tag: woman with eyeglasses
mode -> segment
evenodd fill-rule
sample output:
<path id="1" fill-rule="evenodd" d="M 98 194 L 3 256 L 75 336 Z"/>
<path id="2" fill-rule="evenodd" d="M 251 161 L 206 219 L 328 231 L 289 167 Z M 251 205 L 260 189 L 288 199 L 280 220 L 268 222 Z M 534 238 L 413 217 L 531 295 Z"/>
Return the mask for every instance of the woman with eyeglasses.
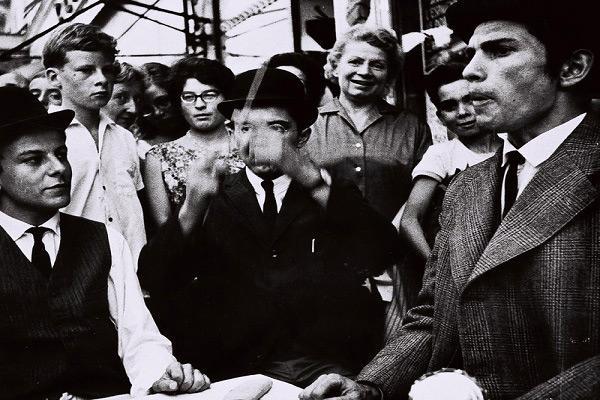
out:
<path id="1" fill-rule="evenodd" d="M 171 67 L 170 96 L 175 109 L 179 109 L 190 128 L 185 135 L 173 141 L 162 143 L 155 146 L 147 153 L 144 171 L 144 178 L 150 209 L 154 222 L 158 225 L 164 224 L 172 212 L 177 211 L 185 198 L 187 168 L 200 154 L 218 152 L 226 159 L 230 172 L 236 172 L 244 166 L 243 162 L 230 150 L 228 134 L 224 124 L 225 119 L 217 110 L 217 105 L 223 100 L 233 84 L 234 74 L 226 67 L 217 61 L 195 57 L 187 57 L 178 61 Z"/>

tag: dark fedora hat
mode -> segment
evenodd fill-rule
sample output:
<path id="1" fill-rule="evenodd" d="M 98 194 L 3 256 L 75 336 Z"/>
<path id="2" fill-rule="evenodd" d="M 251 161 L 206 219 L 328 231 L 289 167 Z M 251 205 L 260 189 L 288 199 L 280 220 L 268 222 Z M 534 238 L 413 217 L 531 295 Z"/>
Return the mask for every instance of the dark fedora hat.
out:
<path id="1" fill-rule="evenodd" d="M 277 106 L 286 108 L 295 120 L 301 130 L 313 124 L 317 117 L 318 111 L 316 107 L 308 98 L 302 82 L 293 74 L 282 69 L 264 68 L 247 71 L 237 75 L 232 89 L 226 100 L 217 105 L 219 112 L 230 119 L 234 109 L 257 106 Z"/>
<path id="2" fill-rule="evenodd" d="M 73 110 L 65 110 L 49 113 L 41 103 L 27 89 L 7 86 L 9 87 L 0 87 L 0 136 L 17 135 L 25 129 L 34 127 L 49 128 L 56 130 L 63 131 L 66 129 L 75 116 Z"/>

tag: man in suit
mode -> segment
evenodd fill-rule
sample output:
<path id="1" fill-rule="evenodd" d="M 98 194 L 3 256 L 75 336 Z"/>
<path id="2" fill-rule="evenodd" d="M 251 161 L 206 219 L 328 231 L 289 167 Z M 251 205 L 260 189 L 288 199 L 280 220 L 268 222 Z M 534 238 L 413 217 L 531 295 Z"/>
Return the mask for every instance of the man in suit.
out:
<path id="1" fill-rule="evenodd" d="M 462 172 L 447 191 L 441 218 L 441 228 L 426 270 L 419 305 L 410 311 L 397 335 L 360 373 L 356 382 L 334 375 L 322 376 L 299 397 L 303 399 L 381 399 L 405 399 L 414 381 L 427 372 L 412 388 L 410 395 L 413 400 L 429 398 L 444 399 L 599 399 L 600 391 L 600 124 L 595 116 L 585 113 L 591 91 L 597 88 L 597 41 L 586 14 L 592 13 L 591 2 L 577 1 L 565 16 L 563 2 L 534 0 L 526 5 L 514 0 L 463 0 L 449 8 L 447 16 L 451 28 L 467 41 L 471 59 L 464 71 L 480 127 L 505 133 L 502 147 L 495 156 Z M 465 372 L 439 370 L 445 367 L 461 368 Z"/>
<path id="2" fill-rule="evenodd" d="M 141 253 L 139 273 L 143 286 L 150 291 L 154 303 L 160 308 L 161 322 L 173 340 L 175 353 L 192 359 L 214 377 L 220 378 L 252 373 L 261 373 L 305 387 L 322 372 L 336 372 L 346 376 L 355 376 L 362 363 L 375 353 L 382 326 L 380 303 L 363 284 L 368 276 L 376 274 L 393 262 L 396 238 L 394 228 L 366 204 L 355 185 L 341 180 L 331 180 L 328 174 L 315 166 L 302 149 L 317 114 L 316 108 L 306 97 L 301 81 L 288 71 L 265 68 L 242 73 L 236 79 L 232 94 L 217 107 L 230 121 L 229 126 L 246 169 L 223 178 L 223 161 L 215 155 L 196 160 L 188 173 L 186 198 L 179 213 L 168 221 Z"/>
<path id="3" fill-rule="evenodd" d="M 26 89 L 7 87 L 0 89 L 0 102 L 3 106 L 0 123 L 0 316 L 0 399 L 61 398 L 68 395 L 86 398 L 102 397 L 126 393 L 144 395 L 150 392 L 196 392 L 207 388 L 210 383 L 207 378 L 188 364 L 182 365 L 171 355 L 171 343 L 159 333 L 144 303 L 129 249 L 123 237 L 103 224 L 57 212 L 70 201 L 71 168 L 66 156 L 65 131 L 75 114 L 68 110 L 48 114 L 43 105 Z"/>

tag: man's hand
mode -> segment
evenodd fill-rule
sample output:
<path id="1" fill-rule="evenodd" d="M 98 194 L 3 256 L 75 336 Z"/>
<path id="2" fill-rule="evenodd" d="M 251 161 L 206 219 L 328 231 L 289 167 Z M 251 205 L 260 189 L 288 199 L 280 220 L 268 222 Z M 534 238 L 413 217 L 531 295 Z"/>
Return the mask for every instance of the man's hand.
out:
<path id="1" fill-rule="evenodd" d="M 193 368 L 190 364 L 182 364 L 178 362 L 174 362 L 168 366 L 163 376 L 152 385 L 152 391 L 155 393 L 159 393 L 163 392 L 168 393 L 193 393 L 202 391 L 210 387 L 210 382 L 209 378 L 198 370 Z"/>
<path id="2" fill-rule="evenodd" d="M 361 384 L 337 374 L 329 374 L 327 375 L 322 375 L 299 395 L 299 400 L 320 400 L 324 399 L 349 400 L 376 400 L 380 398 L 380 394 L 376 388 Z"/>
<path id="3" fill-rule="evenodd" d="M 215 195 L 219 192 L 222 179 L 227 172 L 227 167 L 224 160 L 219 158 L 220 153 L 215 151 L 211 153 L 202 155 L 191 163 L 188 169 L 186 179 L 186 200 L 192 204 L 196 204 L 201 201 L 211 197 Z"/>
<path id="4" fill-rule="evenodd" d="M 191 163 L 187 171 L 186 186 L 186 198 L 179 212 L 179 222 L 185 235 L 190 233 L 195 225 L 204 215 L 211 198 L 219 192 L 222 180 L 227 171 L 227 167 L 225 161 L 219 158 L 219 152 L 214 152 L 210 154 L 202 155 Z"/>

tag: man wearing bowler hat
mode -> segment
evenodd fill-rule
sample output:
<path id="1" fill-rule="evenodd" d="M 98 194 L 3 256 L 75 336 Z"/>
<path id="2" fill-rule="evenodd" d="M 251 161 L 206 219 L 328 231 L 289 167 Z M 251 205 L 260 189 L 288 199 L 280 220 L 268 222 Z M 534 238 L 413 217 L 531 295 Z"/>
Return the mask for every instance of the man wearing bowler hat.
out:
<path id="1" fill-rule="evenodd" d="M 593 2 L 581 0 L 568 3 L 553 0 L 522 2 L 514 0 L 461 0 L 448 8 L 447 19 L 453 31 L 467 41 L 471 59 L 464 71 L 480 128 L 502 133 L 503 145 L 495 156 L 462 172 L 447 191 L 440 220 L 441 226 L 426 272 L 418 306 L 410 310 L 396 337 L 360 372 L 357 382 L 335 375 L 322 376 L 301 395 L 301 399 L 405 399 L 410 392 L 410 399 L 600 399 L 600 121 L 587 110 L 591 95 L 598 90 L 598 47 Z M 443 370 L 449 367 L 463 370 Z"/>
<path id="2" fill-rule="evenodd" d="M 209 380 L 188 364 L 180 365 L 172 355 L 170 342 L 160 334 L 144 303 L 132 263 L 131 253 L 123 237 L 103 224 L 57 212 L 70 202 L 71 168 L 67 159 L 64 131 L 74 117 L 74 112 L 67 110 L 48 114 L 43 105 L 24 88 L 0 87 L 0 103 L 3 107 L 0 117 L 0 316 L 0 399 L 58 398 L 65 396 L 92 398 L 128 393 L 142 395 L 151 392 L 196 392 L 209 386 Z"/>
<path id="3" fill-rule="evenodd" d="M 365 203 L 356 187 L 348 182 L 331 180 L 328 174 L 314 165 L 302 149 L 318 111 L 306 97 L 301 81 L 287 71 L 264 68 L 243 73 L 236 78 L 232 94 L 217 107 L 230 121 L 228 126 L 246 169 L 225 177 L 222 157 L 215 155 L 195 161 L 188 173 L 186 199 L 179 213 L 167 222 L 141 253 L 139 274 L 143 285 L 149 290 L 154 301 L 163 307 L 161 322 L 174 342 L 175 353 L 187 357 L 213 377 L 222 378 L 251 373 L 260 373 L 304 387 L 321 373 L 335 372 L 345 376 L 355 376 L 361 364 L 374 354 L 382 327 L 380 303 L 363 284 L 366 277 L 377 273 L 392 263 L 395 244 L 395 229 Z"/>

